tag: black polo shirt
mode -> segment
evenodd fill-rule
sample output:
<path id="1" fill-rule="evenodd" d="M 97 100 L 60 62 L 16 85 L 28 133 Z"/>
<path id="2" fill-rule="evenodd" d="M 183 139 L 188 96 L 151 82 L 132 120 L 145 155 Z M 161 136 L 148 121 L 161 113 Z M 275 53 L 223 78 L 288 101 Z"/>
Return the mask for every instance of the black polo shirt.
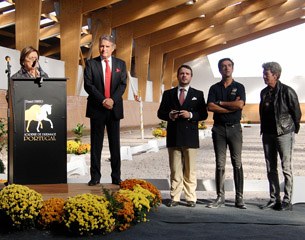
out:
<path id="1" fill-rule="evenodd" d="M 243 85 L 233 80 L 233 81 L 226 89 L 221 81 L 211 86 L 209 90 L 208 98 L 207 103 L 213 102 L 215 103 L 219 101 L 224 101 L 226 102 L 231 101 L 235 101 L 237 97 L 240 97 L 240 100 L 242 100 L 246 103 L 246 98 L 245 89 Z M 214 124 L 223 124 L 227 123 L 232 124 L 239 123 L 242 115 L 242 112 L 243 111 L 239 110 L 231 113 L 218 113 L 214 112 L 213 118 L 214 120 Z"/>

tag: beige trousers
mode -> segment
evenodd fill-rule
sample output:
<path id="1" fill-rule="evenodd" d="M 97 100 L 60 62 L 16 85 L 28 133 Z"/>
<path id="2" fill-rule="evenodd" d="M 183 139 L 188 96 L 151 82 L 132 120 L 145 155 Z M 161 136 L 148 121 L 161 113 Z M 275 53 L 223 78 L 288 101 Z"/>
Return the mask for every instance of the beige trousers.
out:
<path id="1" fill-rule="evenodd" d="M 169 157 L 170 175 L 170 181 L 171 185 L 170 194 L 173 201 L 180 201 L 182 191 L 184 191 L 186 201 L 192 201 L 196 202 L 197 199 L 196 196 L 197 179 L 196 174 L 196 165 L 197 149 L 191 148 L 181 147 L 177 148 L 173 147 L 174 148 L 168 148 Z"/>

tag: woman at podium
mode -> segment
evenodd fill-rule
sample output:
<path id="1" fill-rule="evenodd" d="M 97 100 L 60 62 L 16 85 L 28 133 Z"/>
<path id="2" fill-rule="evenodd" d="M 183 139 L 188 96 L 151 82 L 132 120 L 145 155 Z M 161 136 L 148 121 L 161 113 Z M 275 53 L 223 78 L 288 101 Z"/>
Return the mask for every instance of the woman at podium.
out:
<path id="1" fill-rule="evenodd" d="M 44 72 L 40 66 L 39 62 L 39 58 L 40 54 L 39 54 L 38 50 L 30 46 L 23 48 L 20 55 L 20 61 L 21 69 L 12 76 L 12 78 L 48 78 L 48 74 Z"/>

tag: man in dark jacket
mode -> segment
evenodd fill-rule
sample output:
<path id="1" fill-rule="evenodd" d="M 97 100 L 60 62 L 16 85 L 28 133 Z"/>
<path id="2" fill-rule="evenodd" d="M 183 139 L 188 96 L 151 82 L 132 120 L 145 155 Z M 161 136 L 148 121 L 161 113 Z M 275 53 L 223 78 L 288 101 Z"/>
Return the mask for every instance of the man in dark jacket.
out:
<path id="1" fill-rule="evenodd" d="M 284 84 L 279 81 L 281 74 L 281 66 L 275 62 L 263 63 L 263 77 L 267 87 L 262 90 L 260 96 L 260 112 L 261 132 L 267 170 L 267 175 L 269 183 L 270 199 L 266 205 L 261 207 L 263 209 L 267 209 L 272 208 L 276 210 L 292 210 L 292 206 L 291 201 L 293 185 L 292 162 L 292 155 L 295 135 L 300 129 L 301 112 L 297 94 L 292 88 Z M 280 192 L 280 186 L 277 168 L 277 153 L 280 156 L 282 169 L 284 177 L 284 194 L 283 201 L 281 201 Z"/>
<path id="2" fill-rule="evenodd" d="M 100 56 L 87 61 L 84 73 L 84 87 L 88 95 L 87 102 L 86 117 L 90 118 L 91 155 L 91 165 L 90 169 L 91 179 L 88 184 L 90 187 L 100 183 L 101 175 L 101 154 L 103 146 L 105 127 L 107 131 L 110 154 L 112 184 L 120 185 L 121 179 L 121 169 L 120 146 L 120 120 L 124 118 L 123 111 L 123 95 L 125 91 L 127 78 L 126 64 L 123 60 L 113 57 L 112 54 L 116 47 L 116 45 L 113 37 L 108 35 L 102 35 L 99 40 L 99 50 Z"/>
<path id="3" fill-rule="evenodd" d="M 187 65 L 182 65 L 178 68 L 177 75 L 179 86 L 164 92 L 158 112 L 158 117 L 163 120 L 167 121 L 167 135 L 166 139 L 169 156 L 169 163 L 171 172 L 170 177 L 171 187 L 170 191 L 171 199 L 167 206 L 172 207 L 177 206 L 179 203 L 181 194 L 184 189 L 187 206 L 191 207 L 195 207 L 196 203 L 196 189 L 197 185 L 196 170 L 196 166 L 197 148 L 199 148 L 199 138 L 198 121 L 205 120 L 208 116 L 203 92 L 195 89 L 189 86 L 193 75 L 191 67 Z"/>

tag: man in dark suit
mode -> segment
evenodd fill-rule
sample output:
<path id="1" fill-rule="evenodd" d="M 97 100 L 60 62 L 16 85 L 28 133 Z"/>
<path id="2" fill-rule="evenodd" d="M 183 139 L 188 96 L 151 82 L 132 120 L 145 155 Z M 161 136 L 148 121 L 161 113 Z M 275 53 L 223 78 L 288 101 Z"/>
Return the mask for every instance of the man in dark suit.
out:
<path id="1" fill-rule="evenodd" d="M 179 205 L 180 197 L 183 189 L 184 191 L 188 207 L 195 207 L 197 198 L 196 197 L 197 178 L 196 175 L 196 166 L 197 148 L 199 148 L 199 140 L 198 121 L 206 119 L 208 115 L 203 92 L 190 87 L 189 85 L 191 81 L 193 74 L 191 67 L 187 65 L 182 65 L 178 68 L 177 75 L 179 86 L 164 92 L 160 106 L 158 110 L 158 117 L 163 120 L 167 121 L 167 132 L 166 143 L 169 155 L 170 175 L 171 188 L 170 191 L 171 199 L 167 205 L 169 207 L 173 207 Z"/>
<path id="2" fill-rule="evenodd" d="M 103 144 L 105 127 L 106 126 L 109 144 L 111 167 L 112 171 L 111 173 L 112 183 L 118 185 L 121 181 L 121 169 L 120 146 L 120 121 L 123 117 L 123 100 L 122 96 L 126 88 L 126 82 L 127 76 L 126 69 L 126 65 L 123 60 L 113 57 L 112 54 L 116 47 L 114 37 L 106 35 L 99 38 L 99 48 L 100 56 L 87 61 L 84 73 L 84 88 L 88 94 L 86 116 L 90 118 L 91 156 L 91 165 L 90 169 L 91 179 L 88 184 L 90 187 L 100 183 L 101 173 L 101 155 Z"/>

